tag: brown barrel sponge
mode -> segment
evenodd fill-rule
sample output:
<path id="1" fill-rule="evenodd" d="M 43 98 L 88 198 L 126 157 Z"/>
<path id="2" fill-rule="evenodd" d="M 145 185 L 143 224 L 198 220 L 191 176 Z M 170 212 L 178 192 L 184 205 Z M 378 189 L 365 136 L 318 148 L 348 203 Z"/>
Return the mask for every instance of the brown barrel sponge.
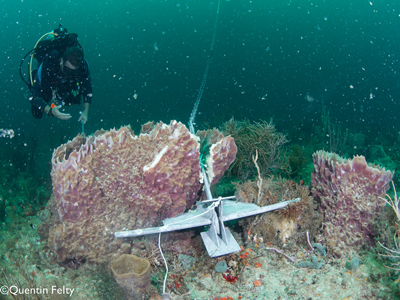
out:
<path id="1" fill-rule="evenodd" d="M 150 263 L 147 259 L 138 257 L 138 256 L 127 254 L 122 254 L 118 259 L 111 263 L 111 267 L 113 274 L 114 278 L 127 295 L 129 299 L 141 299 L 143 295 L 150 286 L 151 284 L 151 268 Z"/>

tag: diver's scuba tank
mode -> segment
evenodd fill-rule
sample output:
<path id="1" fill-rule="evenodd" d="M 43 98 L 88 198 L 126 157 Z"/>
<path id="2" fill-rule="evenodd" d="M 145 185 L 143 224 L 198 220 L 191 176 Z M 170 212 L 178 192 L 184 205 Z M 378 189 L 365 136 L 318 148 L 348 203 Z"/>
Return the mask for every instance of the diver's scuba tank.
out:
<path id="1" fill-rule="evenodd" d="M 37 41 L 34 48 L 25 55 L 20 64 L 19 70 L 21 78 L 27 85 L 30 91 L 33 85 L 34 76 L 38 70 L 33 70 L 33 59 L 35 58 L 39 65 L 46 59 L 53 50 L 56 50 L 62 55 L 67 48 L 75 46 L 79 47 L 83 50 L 82 46 L 78 43 L 78 35 L 74 33 L 68 34 L 68 30 L 60 23 L 58 27 L 52 31 L 45 34 Z M 29 79 L 25 80 L 22 73 L 22 65 L 26 58 L 26 57 L 30 55 L 30 59 L 28 65 L 28 73 Z"/>

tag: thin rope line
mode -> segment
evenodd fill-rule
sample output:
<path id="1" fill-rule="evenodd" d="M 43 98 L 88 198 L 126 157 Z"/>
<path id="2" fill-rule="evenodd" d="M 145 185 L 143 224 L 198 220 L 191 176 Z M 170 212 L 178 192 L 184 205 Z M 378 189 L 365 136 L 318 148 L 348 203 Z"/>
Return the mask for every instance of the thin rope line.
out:
<path id="1" fill-rule="evenodd" d="M 198 107 L 207 82 L 208 73 L 212 58 L 212 54 L 214 46 L 217 28 L 219 12 L 220 4 L 220 0 L 219 0 L 217 9 L 216 18 L 214 26 L 214 31 L 207 62 L 205 70 L 200 88 L 198 93 L 197 98 L 190 116 L 189 123 L 189 128 L 191 133 L 193 134 L 194 132 L 194 122 L 197 112 Z"/>
<path id="2" fill-rule="evenodd" d="M 210 67 L 212 54 L 215 41 L 219 12 L 220 4 L 220 0 L 219 0 L 217 9 L 216 18 L 214 26 L 214 31 L 207 62 L 200 89 L 189 120 L 189 128 L 191 133 L 194 133 L 194 120 L 196 116 L 198 107 L 203 93 L 206 85 L 209 68 Z M 158 247 L 164 261 L 166 269 L 166 273 L 164 278 L 163 289 L 163 293 L 165 294 L 166 288 L 166 284 L 168 273 L 168 268 L 167 263 L 163 254 L 161 247 L 161 233 L 159 233 Z M 210 209 L 203 213 L 194 217 L 198 217 L 206 213 L 212 209 L 216 206 L 218 206 L 221 201 L 220 197 L 217 202 L 218 203 L 213 203 L 210 207 Z M 205 177 L 205 182 L 207 179 Z M 183 222 L 181 221 L 176 223 Z M 212 199 L 212 197 L 209 198 Z M 203 171 L 204 173 L 204 168 Z"/>

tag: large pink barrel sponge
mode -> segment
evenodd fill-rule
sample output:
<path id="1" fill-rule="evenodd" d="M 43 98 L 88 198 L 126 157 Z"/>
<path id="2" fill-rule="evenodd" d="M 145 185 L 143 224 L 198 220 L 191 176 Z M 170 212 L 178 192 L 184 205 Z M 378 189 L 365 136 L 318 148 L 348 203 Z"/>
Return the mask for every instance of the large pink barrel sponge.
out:
<path id="1" fill-rule="evenodd" d="M 60 223 L 55 225 L 50 231 L 49 246 L 57 253 L 59 261 L 79 261 L 85 259 L 90 262 L 106 262 L 112 254 L 127 252 L 127 245 L 114 238 L 114 231 L 129 230 L 161 225 L 162 219 L 177 216 L 192 206 L 198 197 L 202 186 L 202 179 L 199 160 L 199 137 L 192 135 L 181 122 L 172 121 L 169 125 L 159 122 L 147 133 L 135 136 L 129 127 L 122 127 L 118 130 L 100 131 L 86 139 L 79 136 L 72 141 L 56 149 L 53 154 L 51 175 L 53 183 L 53 190 L 56 200 Z M 231 139 L 229 136 L 221 139 Z"/>
<path id="2" fill-rule="evenodd" d="M 324 232 L 329 248 L 339 255 L 351 248 L 358 249 L 364 245 L 374 245 L 373 237 L 376 233 L 374 230 L 374 224 L 381 215 L 385 203 L 377 197 L 384 197 L 386 192 L 389 188 L 389 184 L 393 177 L 393 173 L 378 166 L 368 164 L 363 156 L 356 156 L 351 160 L 344 159 L 336 154 L 323 151 L 319 151 L 313 154 L 314 166 L 314 170 L 312 174 L 312 193 L 316 200 L 320 201 L 320 209 L 324 212 L 325 222 Z"/>

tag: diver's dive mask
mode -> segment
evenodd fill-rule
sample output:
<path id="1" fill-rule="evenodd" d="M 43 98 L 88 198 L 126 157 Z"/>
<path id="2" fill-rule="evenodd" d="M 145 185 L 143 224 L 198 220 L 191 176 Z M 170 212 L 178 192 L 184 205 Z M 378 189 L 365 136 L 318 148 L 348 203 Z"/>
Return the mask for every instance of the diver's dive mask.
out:
<path id="1" fill-rule="evenodd" d="M 81 67 L 75 67 L 68 61 L 67 61 L 63 63 L 63 72 L 67 78 L 71 78 L 76 77 L 79 73 L 81 69 Z"/>

